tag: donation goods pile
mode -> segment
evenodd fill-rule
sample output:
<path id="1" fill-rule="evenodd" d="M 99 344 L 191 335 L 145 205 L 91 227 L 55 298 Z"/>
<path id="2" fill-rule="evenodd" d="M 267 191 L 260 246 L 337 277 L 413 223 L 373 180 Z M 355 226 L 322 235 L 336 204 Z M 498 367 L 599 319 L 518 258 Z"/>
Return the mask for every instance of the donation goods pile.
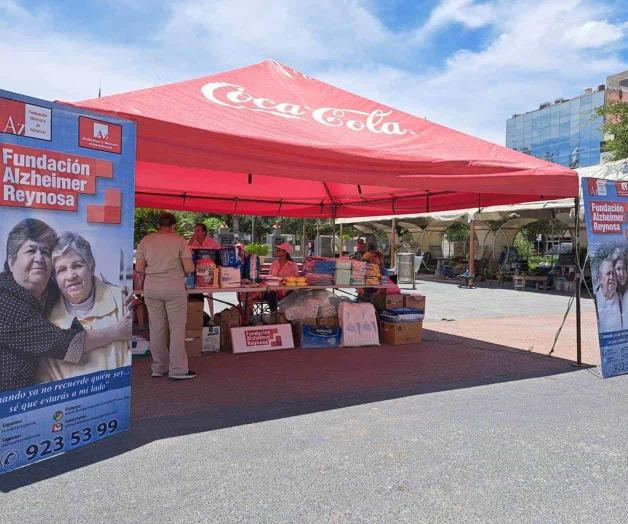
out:
<path id="1" fill-rule="evenodd" d="M 366 263 L 361 261 L 353 260 L 352 263 L 352 267 L 350 281 L 351 285 L 364 285 L 366 277 Z"/>
<path id="2" fill-rule="evenodd" d="M 336 260 L 322 257 L 308 257 L 304 263 L 303 268 L 304 273 L 307 280 L 307 284 L 311 286 L 331 286 L 334 284 L 335 262 Z"/>

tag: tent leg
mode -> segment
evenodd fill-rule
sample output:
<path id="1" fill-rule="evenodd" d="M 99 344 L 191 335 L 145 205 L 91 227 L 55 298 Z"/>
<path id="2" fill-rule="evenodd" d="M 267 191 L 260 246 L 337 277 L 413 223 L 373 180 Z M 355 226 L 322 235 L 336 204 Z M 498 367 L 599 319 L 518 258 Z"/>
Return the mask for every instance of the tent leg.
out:
<path id="1" fill-rule="evenodd" d="M 394 267 L 398 270 L 395 257 L 396 257 L 397 232 L 396 220 L 393 216 L 392 221 L 392 229 L 390 243 L 390 267 Z"/>
<path id="2" fill-rule="evenodd" d="M 464 287 L 470 289 L 475 287 L 474 283 L 475 277 L 475 218 L 470 222 L 469 239 L 469 252 L 468 275 L 465 279 L 465 283 L 463 286 L 462 284 L 458 287 Z"/>
<path id="3" fill-rule="evenodd" d="M 339 256 L 342 256 L 344 248 L 343 231 L 343 225 L 341 222 L 339 229 Z"/>
<path id="4" fill-rule="evenodd" d="M 575 236 L 574 240 L 575 258 L 577 264 L 576 283 L 576 339 L 576 358 L 577 366 L 582 366 L 582 352 L 581 329 L 581 299 L 582 269 L 580 265 L 579 246 L 580 223 L 579 216 L 579 197 L 574 198 L 575 214 Z"/>

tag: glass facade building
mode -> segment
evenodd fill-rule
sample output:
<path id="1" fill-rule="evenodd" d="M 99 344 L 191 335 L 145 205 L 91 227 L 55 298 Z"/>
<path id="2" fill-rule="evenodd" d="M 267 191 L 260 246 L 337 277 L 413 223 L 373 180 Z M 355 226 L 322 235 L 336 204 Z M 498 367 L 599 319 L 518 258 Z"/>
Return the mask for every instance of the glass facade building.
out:
<path id="1" fill-rule="evenodd" d="M 594 110 L 605 104 L 605 90 L 601 89 L 567 100 L 560 99 L 551 104 L 542 104 L 538 110 L 514 116 L 507 120 L 506 144 L 509 148 L 529 154 L 539 158 L 573 168 L 589 166 L 600 163 L 601 147 L 603 136 L 601 129 L 603 118 L 595 116 Z"/>

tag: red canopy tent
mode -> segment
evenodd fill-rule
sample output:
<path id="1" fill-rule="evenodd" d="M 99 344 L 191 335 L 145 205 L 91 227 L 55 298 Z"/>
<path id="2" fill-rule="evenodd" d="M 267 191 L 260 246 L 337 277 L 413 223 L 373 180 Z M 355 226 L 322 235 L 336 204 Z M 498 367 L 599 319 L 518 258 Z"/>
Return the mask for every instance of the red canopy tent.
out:
<path id="1" fill-rule="evenodd" d="M 137 122 L 136 206 L 224 213 L 306 217 L 351 217 L 436 211 L 578 196 L 578 179 L 575 171 L 528 156 L 382 105 L 316 80 L 269 59 L 255 65 L 211 76 L 77 103 L 81 107 L 128 118 Z"/>

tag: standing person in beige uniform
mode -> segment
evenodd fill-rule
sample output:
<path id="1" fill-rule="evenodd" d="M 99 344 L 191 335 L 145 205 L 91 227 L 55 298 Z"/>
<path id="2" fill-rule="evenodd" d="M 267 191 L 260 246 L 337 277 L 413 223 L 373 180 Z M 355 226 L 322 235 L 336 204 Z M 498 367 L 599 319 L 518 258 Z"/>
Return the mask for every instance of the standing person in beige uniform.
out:
<path id="1" fill-rule="evenodd" d="M 143 238 L 138 247 L 136 258 L 136 270 L 141 273 L 145 273 L 144 296 L 149 315 L 150 349 L 153 361 L 151 368 L 153 377 L 162 377 L 167 371 L 169 377 L 176 380 L 193 378 L 197 375 L 188 368 L 188 362 L 185 346 L 185 335 L 187 311 L 187 293 L 184 280 L 185 273 L 193 272 L 195 268 L 185 239 L 175 233 L 176 217 L 170 213 L 162 213 L 159 218 L 159 227 L 158 231 Z"/>

